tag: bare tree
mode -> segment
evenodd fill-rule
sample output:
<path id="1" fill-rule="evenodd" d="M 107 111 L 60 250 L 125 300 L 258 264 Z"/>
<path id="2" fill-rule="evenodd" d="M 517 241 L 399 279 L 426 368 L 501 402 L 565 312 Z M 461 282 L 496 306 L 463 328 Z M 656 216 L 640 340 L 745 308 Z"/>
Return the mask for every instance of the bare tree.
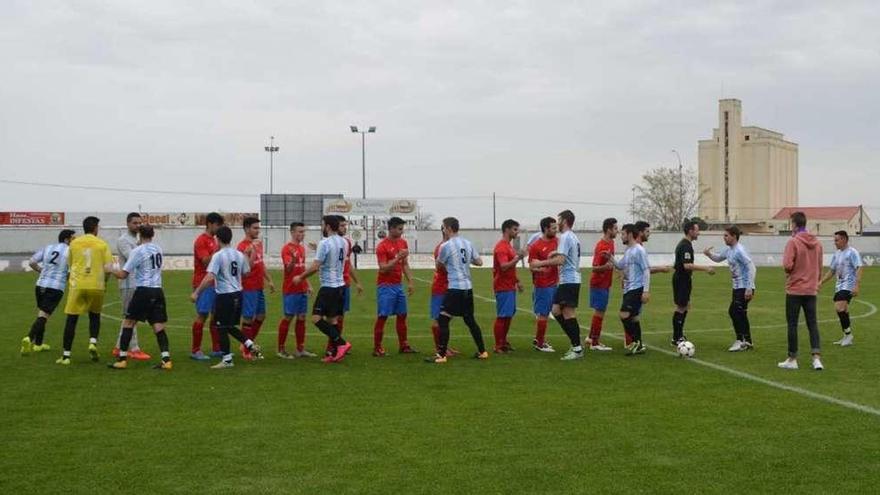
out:
<path id="1" fill-rule="evenodd" d="M 683 220 L 694 215 L 698 206 L 700 197 L 703 191 L 699 191 L 697 173 L 692 169 L 684 169 L 680 177 L 677 167 L 660 167 L 650 171 L 642 176 L 642 183 L 634 185 L 634 198 L 631 208 L 631 212 L 635 218 L 647 221 L 657 230 L 678 230 Z"/>
<path id="2" fill-rule="evenodd" d="M 415 224 L 416 230 L 430 230 L 434 228 L 434 223 L 435 219 L 433 214 L 428 212 L 420 213 L 416 219 Z"/>

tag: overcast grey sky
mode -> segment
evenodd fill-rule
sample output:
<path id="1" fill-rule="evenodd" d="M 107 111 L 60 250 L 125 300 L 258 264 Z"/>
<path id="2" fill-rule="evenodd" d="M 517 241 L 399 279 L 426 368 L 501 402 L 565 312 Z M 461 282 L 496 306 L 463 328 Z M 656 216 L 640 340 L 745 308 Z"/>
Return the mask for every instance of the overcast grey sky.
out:
<path id="1" fill-rule="evenodd" d="M 0 4 L 0 172 L 5 179 L 186 191 L 258 193 L 268 189 L 267 136 L 276 135 L 276 192 L 335 192 L 360 196 L 360 140 L 347 129 L 350 124 L 379 126 L 367 142 L 368 194 L 374 197 L 517 196 L 628 204 L 632 183 L 650 167 L 674 164 L 671 148 L 679 149 L 686 166 L 696 167 L 697 139 L 710 137 L 720 96 L 742 99 L 745 123 L 778 130 L 800 145 L 801 205 L 854 204 L 879 205 L 880 9 L 877 2 L 739 1 L 724 6 L 704 1 L 527 2 L 507 1 L 426 2 L 158 1 L 5 1 Z M 147 210 L 257 210 L 259 199 L 81 192 L 0 184 L 0 209 L 5 210 Z M 436 215 L 456 214 L 472 225 L 492 223 L 489 200 L 423 201 Z M 532 222 L 561 206 L 502 200 L 497 215 Z M 599 219 L 611 213 L 625 217 L 625 206 L 594 207 L 573 207 L 581 219 Z"/>

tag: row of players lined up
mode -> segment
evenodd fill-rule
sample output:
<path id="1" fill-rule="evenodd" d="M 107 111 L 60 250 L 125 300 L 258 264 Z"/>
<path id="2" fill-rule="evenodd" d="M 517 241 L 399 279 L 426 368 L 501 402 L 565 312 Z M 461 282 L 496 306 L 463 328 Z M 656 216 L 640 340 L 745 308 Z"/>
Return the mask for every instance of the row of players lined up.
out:
<path id="1" fill-rule="evenodd" d="M 516 294 L 523 289 L 516 273 L 517 264 L 527 256 L 534 284 L 533 307 L 537 325 L 533 348 L 543 352 L 556 352 L 544 337 L 551 313 L 572 344 L 562 360 L 581 359 L 586 347 L 597 352 L 612 350 L 599 341 L 615 268 L 623 273 L 623 302 L 619 313 L 626 335 L 626 355 L 639 355 L 647 349 L 641 341 L 641 306 L 650 300 L 650 274 L 674 270 L 673 346 L 685 341 L 684 324 L 690 302 L 692 271 L 714 272 L 714 268 L 695 265 L 692 243 L 700 232 L 695 222 L 684 223 L 685 236 L 676 249 L 674 267 L 650 267 L 644 244 L 650 237 L 650 226 L 643 221 L 621 227 L 626 252 L 619 261 L 614 255 L 618 227 L 615 218 L 603 221 L 603 235 L 594 250 L 589 300 L 594 312 L 588 337 L 582 346 L 577 311 L 580 294 L 580 243 L 573 232 L 574 214 L 566 209 L 556 218 L 541 219 L 541 231 L 528 240 L 528 251 L 517 252 L 511 244 L 519 233 L 519 223 L 507 219 L 493 253 L 493 279 L 497 316 L 494 326 L 495 353 L 513 352 L 507 336 L 516 308 Z M 167 319 L 161 276 L 162 250 L 152 241 L 155 231 L 134 212 L 127 217 L 128 229 L 117 242 L 121 267 L 114 264 L 108 244 L 97 237 L 99 219 L 90 216 L 84 222 L 85 235 L 75 239 L 73 230 L 61 231 L 58 242 L 35 253 L 30 264 L 40 274 L 36 289 L 38 315 L 28 336 L 22 340 L 22 355 L 50 349 L 43 341 L 47 320 L 59 303 L 69 277 L 71 288 L 64 311 L 67 315 L 60 364 L 69 364 L 78 316 L 89 313 L 89 352 L 93 362 L 99 359 L 97 344 L 106 278 L 118 277 L 124 314 L 111 368 L 127 368 L 127 359 L 150 359 L 139 347 L 134 326 L 147 320 L 156 334 L 162 358 L 157 368 L 172 369 L 165 326 Z M 245 359 L 262 358 L 261 348 L 254 342 L 265 318 L 264 284 L 274 293 L 275 287 L 263 264 L 259 219 L 250 217 L 244 221 L 245 238 L 236 249 L 231 247 L 232 233 L 218 213 L 207 216 L 206 229 L 194 242 L 193 299 L 198 315 L 192 326 L 192 360 L 210 360 L 200 349 L 204 324 L 210 320 L 213 356 L 222 358 L 213 368 L 233 367 L 229 336 L 238 339 Z M 319 272 L 320 285 L 312 312 L 312 323 L 328 337 L 325 362 L 341 362 L 352 345 L 342 338 L 344 315 L 350 306 L 350 283 L 363 290 L 350 263 L 352 245 L 343 216 L 324 217 L 323 236 L 312 264 L 307 267 L 304 224 L 291 224 L 291 241 L 282 248 L 284 317 L 279 324 L 277 356 L 287 359 L 316 356 L 304 348 L 309 276 Z M 804 214 L 792 214 L 793 236 L 786 247 L 783 263 L 788 276 L 786 304 L 790 356 L 778 366 L 791 369 L 797 367 L 797 319 L 803 307 L 810 335 L 814 369 L 822 369 L 816 314 L 816 294 L 820 284 L 836 276 L 835 306 L 845 335 L 836 345 L 853 345 L 847 304 L 858 292 L 863 266 L 845 231 L 835 233 L 836 251 L 829 270 L 821 276 L 822 246 L 807 230 Z M 450 320 L 462 317 L 476 343 L 478 360 L 488 358 L 480 327 L 474 317 L 470 265 L 481 266 L 482 260 L 469 241 L 458 236 L 458 220 L 446 217 L 441 228 L 444 240 L 435 250 L 436 267 L 430 304 L 436 354 L 426 361 L 443 364 L 454 351 L 448 348 Z M 388 237 L 378 244 L 377 319 L 374 328 L 374 357 L 387 355 L 382 343 L 386 318 L 395 315 L 400 353 L 416 352 L 407 342 L 407 295 L 413 292 L 403 220 L 393 217 L 388 223 Z M 728 261 L 734 287 L 729 312 L 736 336 L 731 352 L 753 348 L 747 310 L 755 288 L 755 266 L 741 242 L 739 229 L 733 225 L 724 232 L 725 249 L 716 256 L 709 247 L 704 254 L 715 262 Z M 285 348 L 290 322 L 295 319 L 296 351 L 289 354 Z"/>

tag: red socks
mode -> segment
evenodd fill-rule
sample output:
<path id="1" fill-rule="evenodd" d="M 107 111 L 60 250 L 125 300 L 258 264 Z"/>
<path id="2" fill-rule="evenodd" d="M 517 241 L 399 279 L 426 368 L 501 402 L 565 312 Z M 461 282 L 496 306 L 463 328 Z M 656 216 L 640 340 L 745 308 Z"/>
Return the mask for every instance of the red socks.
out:
<path id="1" fill-rule="evenodd" d="M 306 330 L 306 321 L 303 319 L 297 319 L 295 324 L 295 328 L 296 346 L 297 351 L 303 351 L 304 349 L 305 338 Z"/>
<path id="2" fill-rule="evenodd" d="M 512 319 L 510 318 L 497 317 L 495 321 L 493 330 L 495 341 L 495 348 L 499 349 L 507 345 L 507 335 L 509 331 Z"/>
<path id="3" fill-rule="evenodd" d="M 384 328 L 387 317 L 378 316 L 374 325 L 373 339 L 374 343 L 374 349 L 382 347 L 382 342 L 384 334 Z"/>
<path id="4" fill-rule="evenodd" d="M 264 322 L 264 320 L 254 320 L 252 323 L 252 329 L 253 335 L 251 338 L 252 340 L 256 340 L 256 336 L 257 337 Z"/>
<path id="5" fill-rule="evenodd" d="M 600 340 L 600 336 L 602 331 L 603 321 L 603 317 L 598 315 L 593 315 L 591 323 L 590 336 L 592 345 L 598 345 Z"/>
<path id="6" fill-rule="evenodd" d="M 277 343 L 278 351 L 281 351 L 285 349 L 287 337 L 289 332 L 290 320 L 282 318 L 279 323 L 278 330 L 278 336 Z"/>
<path id="7" fill-rule="evenodd" d="M 398 338 L 399 346 L 402 349 L 408 346 L 408 342 L 407 315 L 396 315 L 396 330 Z"/>
<path id="8" fill-rule="evenodd" d="M 545 319 L 538 319 L 536 323 L 537 328 L 536 329 L 536 334 L 535 339 L 538 346 L 542 346 L 545 342 L 545 339 L 548 321 Z"/>
<path id="9" fill-rule="evenodd" d="M 203 336 L 203 332 L 204 322 L 194 321 L 192 325 L 192 340 L 191 353 L 195 353 L 199 352 L 201 348 L 201 344 Z"/>
<path id="10" fill-rule="evenodd" d="M 220 340 L 219 329 L 215 320 L 212 319 L 210 322 L 210 331 L 212 343 L 212 352 L 220 352 Z"/>

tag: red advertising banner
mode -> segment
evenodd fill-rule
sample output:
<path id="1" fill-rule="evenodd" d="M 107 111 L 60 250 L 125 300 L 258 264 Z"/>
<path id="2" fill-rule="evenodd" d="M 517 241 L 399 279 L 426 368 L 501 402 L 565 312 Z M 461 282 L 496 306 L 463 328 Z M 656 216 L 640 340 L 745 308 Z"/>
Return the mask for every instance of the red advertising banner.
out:
<path id="1" fill-rule="evenodd" d="M 39 226 L 64 225 L 64 212 L 0 212 L 0 225 L 35 225 Z"/>

